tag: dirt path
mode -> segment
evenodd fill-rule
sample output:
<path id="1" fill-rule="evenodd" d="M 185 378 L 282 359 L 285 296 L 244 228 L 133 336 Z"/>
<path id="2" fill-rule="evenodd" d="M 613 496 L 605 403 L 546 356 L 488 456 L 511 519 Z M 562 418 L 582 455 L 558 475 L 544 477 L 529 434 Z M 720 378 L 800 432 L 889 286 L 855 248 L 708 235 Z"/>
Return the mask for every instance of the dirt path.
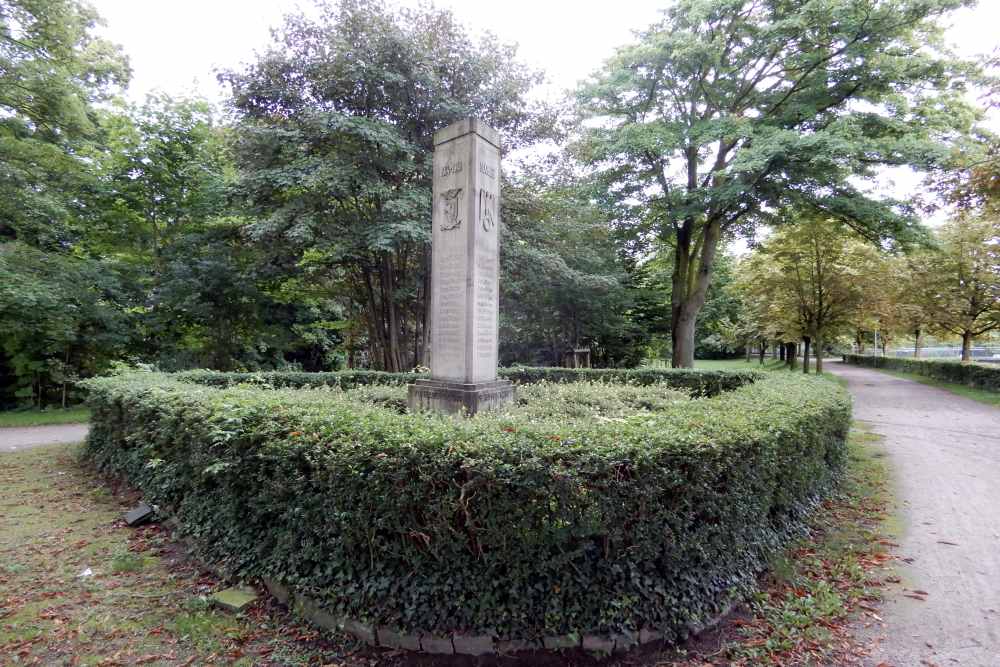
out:
<path id="1" fill-rule="evenodd" d="M 958 665 L 992 667 L 1000 663 L 1000 410 L 941 390 L 872 370 L 834 363 L 829 370 L 846 379 L 854 400 L 854 417 L 885 437 L 885 445 L 892 462 L 903 529 L 898 542 L 900 589 L 890 594 L 883 612 L 886 627 L 872 634 L 876 644 L 870 664 L 885 663 L 894 667 Z"/>
<path id="2" fill-rule="evenodd" d="M 63 424 L 57 425 L 24 427 L 0 428 L 0 452 L 12 452 L 30 448 L 36 446 L 59 443 L 71 443 L 84 441 L 89 428 L 87 424 Z"/>

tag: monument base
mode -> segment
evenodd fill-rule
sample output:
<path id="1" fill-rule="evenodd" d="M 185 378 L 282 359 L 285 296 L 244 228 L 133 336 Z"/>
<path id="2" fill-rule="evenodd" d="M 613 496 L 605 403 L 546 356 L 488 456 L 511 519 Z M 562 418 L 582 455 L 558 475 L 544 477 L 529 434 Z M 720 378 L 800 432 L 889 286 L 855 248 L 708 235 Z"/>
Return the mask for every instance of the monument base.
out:
<path id="1" fill-rule="evenodd" d="M 408 386 L 408 407 L 411 412 L 424 411 L 435 411 L 450 414 L 465 414 L 470 416 L 480 412 L 496 409 L 512 400 L 514 396 L 514 387 L 509 380 L 499 380 L 477 383 L 465 383 L 432 379 L 421 379 Z"/>

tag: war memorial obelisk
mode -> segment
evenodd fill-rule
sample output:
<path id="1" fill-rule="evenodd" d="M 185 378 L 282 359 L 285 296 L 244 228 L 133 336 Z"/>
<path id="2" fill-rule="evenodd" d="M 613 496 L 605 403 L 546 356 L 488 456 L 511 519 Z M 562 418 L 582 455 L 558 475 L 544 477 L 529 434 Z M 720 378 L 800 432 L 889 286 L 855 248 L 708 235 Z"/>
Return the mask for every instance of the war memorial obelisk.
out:
<path id="1" fill-rule="evenodd" d="M 471 118 L 452 124 L 434 135 L 431 294 L 431 380 L 416 380 L 409 388 L 409 407 L 411 411 L 424 410 L 471 414 L 498 407 L 513 397 L 514 389 L 509 381 L 497 379 L 498 355 L 499 265 L 500 137 L 497 131 L 476 119 Z"/>

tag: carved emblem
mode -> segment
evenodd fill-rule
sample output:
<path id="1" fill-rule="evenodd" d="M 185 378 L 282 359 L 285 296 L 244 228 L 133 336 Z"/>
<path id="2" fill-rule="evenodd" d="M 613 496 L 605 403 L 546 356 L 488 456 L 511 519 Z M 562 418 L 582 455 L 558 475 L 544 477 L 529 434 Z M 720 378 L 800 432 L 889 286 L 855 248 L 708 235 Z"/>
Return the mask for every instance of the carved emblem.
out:
<path id="1" fill-rule="evenodd" d="M 444 207 L 444 219 L 440 228 L 443 231 L 449 231 L 457 228 L 462 224 L 462 220 L 460 216 L 461 206 L 464 200 L 462 188 L 452 188 L 440 194 Z"/>
<path id="2" fill-rule="evenodd" d="M 489 231 L 496 227 L 496 194 L 481 188 L 479 192 L 479 216 L 482 226 L 485 231 Z"/>

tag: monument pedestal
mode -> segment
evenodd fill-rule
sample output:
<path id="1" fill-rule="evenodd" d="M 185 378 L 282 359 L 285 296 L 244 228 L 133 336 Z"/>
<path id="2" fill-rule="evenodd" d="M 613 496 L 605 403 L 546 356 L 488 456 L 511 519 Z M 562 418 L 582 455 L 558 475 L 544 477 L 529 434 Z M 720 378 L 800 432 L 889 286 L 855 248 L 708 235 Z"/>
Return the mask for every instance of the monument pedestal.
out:
<path id="1" fill-rule="evenodd" d="M 471 415 L 500 406 L 512 398 L 514 389 L 508 381 L 498 379 L 500 171 L 500 139 L 497 131 L 474 118 L 452 124 L 434 135 L 430 323 L 430 380 L 420 380 L 409 387 L 409 407 L 411 411 L 428 410 Z"/>
<path id="2" fill-rule="evenodd" d="M 408 386 L 408 406 L 411 411 L 421 411 L 428 410 L 450 414 L 458 414 L 473 415 L 479 412 L 495 409 L 512 400 L 514 393 L 514 387 L 509 380 L 497 380 L 474 383 L 465 383 L 431 379 L 421 379 Z"/>

